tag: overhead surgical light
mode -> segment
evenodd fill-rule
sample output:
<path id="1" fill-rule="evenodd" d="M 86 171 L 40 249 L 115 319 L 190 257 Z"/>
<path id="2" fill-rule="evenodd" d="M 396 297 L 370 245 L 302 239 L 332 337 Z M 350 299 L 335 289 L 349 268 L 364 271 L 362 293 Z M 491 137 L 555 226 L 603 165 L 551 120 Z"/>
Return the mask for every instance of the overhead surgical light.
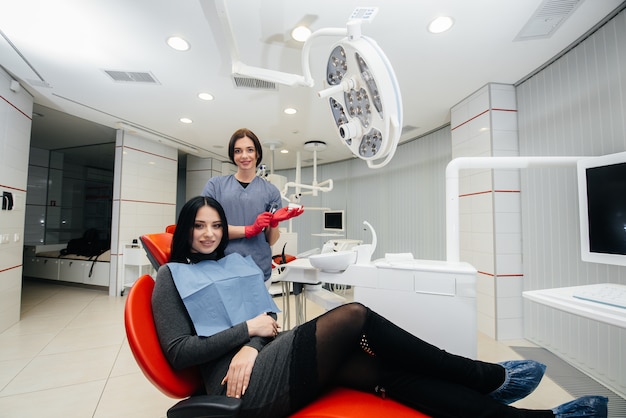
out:
<path id="1" fill-rule="evenodd" d="M 310 73 L 309 58 L 311 43 L 321 36 L 344 37 L 333 46 L 326 64 L 326 88 L 318 92 L 320 98 L 328 99 L 328 103 L 339 140 L 356 156 L 366 161 L 370 168 L 380 168 L 387 164 L 393 156 L 400 138 L 403 116 L 400 90 L 391 64 L 376 42 L 361 35 L 361 22 L 371 21 L 377 13 L 378 8 L 357 8 L 350 17 L 345 29 L 327 28 L 313 32 L 304 45 L 302 53 L 302 62 L 303 76 L 250 66 L 241 62 L 226 7 L 226 0 L 216 0 L 212 1 L 202 1 L 205 15 L 211 24 L 217 17 L 229 44 L 232 61 L 232 75 L 255 78 L 263 81 L 292 86 L 314 87 L 314 81 Z M 214 3 L 215 9 L 208 8 L 209 3 Z"/>
<path id="2" fill-rule="evenodd" d="M 367 161 L 369 168 L 378 168 L 387 164 L 393 156 L 401 134 L 402 114 L 402 105 L 399 87 L 390 63 L 383 52 L 373 40 L 360 35 L 360 21 L 350 21 L 348 25 L 348 36 L 335 44 L 328 59 L 326 70 L 326 81 L 330 87 L 317 93 L 323 98 L 328 97 L 330 109 L 337 128 L 337 133 L 344 144 L 358 157 Z"/>

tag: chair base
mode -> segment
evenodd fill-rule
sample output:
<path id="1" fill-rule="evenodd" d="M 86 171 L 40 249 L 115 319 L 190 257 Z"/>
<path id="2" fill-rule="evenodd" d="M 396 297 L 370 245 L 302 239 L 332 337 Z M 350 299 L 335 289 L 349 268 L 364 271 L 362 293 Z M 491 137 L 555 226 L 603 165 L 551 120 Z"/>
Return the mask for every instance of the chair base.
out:
<path id="1" fill-rule="evenodd" d="M 182 400 L 170 408 L 167 412 L 167 418 L 233 418 L 237 416 L 241 405 L 241 399 L 234 398 L 216 395 L 200 395 Z"/>
<path id="2" fill-rule="evenodd" d="M 428 418 L 428 415 L 423 414 L 393 400 L 389 399 L 383 399 L 375 395 L 346 388 L 336 388 L 330 392 L 294 414 L 289 418 L 345 418 L 349 417 L 360 418 L 379 418 L 383 417 L 404 418 Z"/>

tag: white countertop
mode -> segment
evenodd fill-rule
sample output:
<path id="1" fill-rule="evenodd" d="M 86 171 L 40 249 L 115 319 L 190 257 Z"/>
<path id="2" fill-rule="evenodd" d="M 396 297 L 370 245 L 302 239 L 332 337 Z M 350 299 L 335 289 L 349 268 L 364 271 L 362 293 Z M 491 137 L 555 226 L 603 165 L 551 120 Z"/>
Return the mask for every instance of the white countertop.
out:
<path id="1" fill-rule="evenodd" d="M 575 291 L 585 286 L 575 286 L 571 287 L 567 287 L 528 291 L 523 292 L 523 297 L 534 302 L 549 306 L 563 311 L 617 326 L 622 328 L 626 328 L 626 309 L 611 306 L 595 302 L 578 299 L 573 296 Z"/>

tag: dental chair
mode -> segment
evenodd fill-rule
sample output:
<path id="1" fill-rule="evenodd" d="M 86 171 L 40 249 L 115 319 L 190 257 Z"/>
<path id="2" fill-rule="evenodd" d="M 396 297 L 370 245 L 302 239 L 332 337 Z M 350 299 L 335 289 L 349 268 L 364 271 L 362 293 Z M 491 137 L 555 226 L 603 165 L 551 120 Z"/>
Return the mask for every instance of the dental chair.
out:
<path id="1" fill-rule="evenodd" d="M 236 417 L 242 400 L 219 395 L 206 395 L 199 372 L 196 368 L 173 370 L 160 347 L 152 313 L 151 298 L 155 280 L 149 275 L 143 275 L 135 283 L 128 294 L 124 313 L 127 338 L 132 352 L 144 375 L 167 396 L 177 399 L 182 399 L 167 411 L 167 418 L 227 418 Z M 291 416 L 291 418 L 377 418 L 385 417 L 406 418 L 428 418 L 427 416 L 390 399 L 383 399 L 375 395 L 341 387 L 333 390 Z M 156 263 L 155 269 L 169 261 L 172 234 L 168 233 L 147 234 L 140 238 L 151 262 Z"/>

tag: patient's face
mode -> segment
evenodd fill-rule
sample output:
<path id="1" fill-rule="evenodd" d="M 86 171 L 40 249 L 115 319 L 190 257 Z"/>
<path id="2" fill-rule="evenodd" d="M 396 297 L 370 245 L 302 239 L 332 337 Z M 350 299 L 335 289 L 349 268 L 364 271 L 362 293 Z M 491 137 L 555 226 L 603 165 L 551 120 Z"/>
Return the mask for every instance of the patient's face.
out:
<path id="1" fill-rule="evenodd" d="M 213 208 L 209 206 L 202 206 L 198 211 L 196 215 L 193 232 L 193 236 L 191 246 L 191 252 L 205 254 L 209 254 L 215 251 L 221 241 L 223 234 L 223 227 L 218 212 Z"/>

